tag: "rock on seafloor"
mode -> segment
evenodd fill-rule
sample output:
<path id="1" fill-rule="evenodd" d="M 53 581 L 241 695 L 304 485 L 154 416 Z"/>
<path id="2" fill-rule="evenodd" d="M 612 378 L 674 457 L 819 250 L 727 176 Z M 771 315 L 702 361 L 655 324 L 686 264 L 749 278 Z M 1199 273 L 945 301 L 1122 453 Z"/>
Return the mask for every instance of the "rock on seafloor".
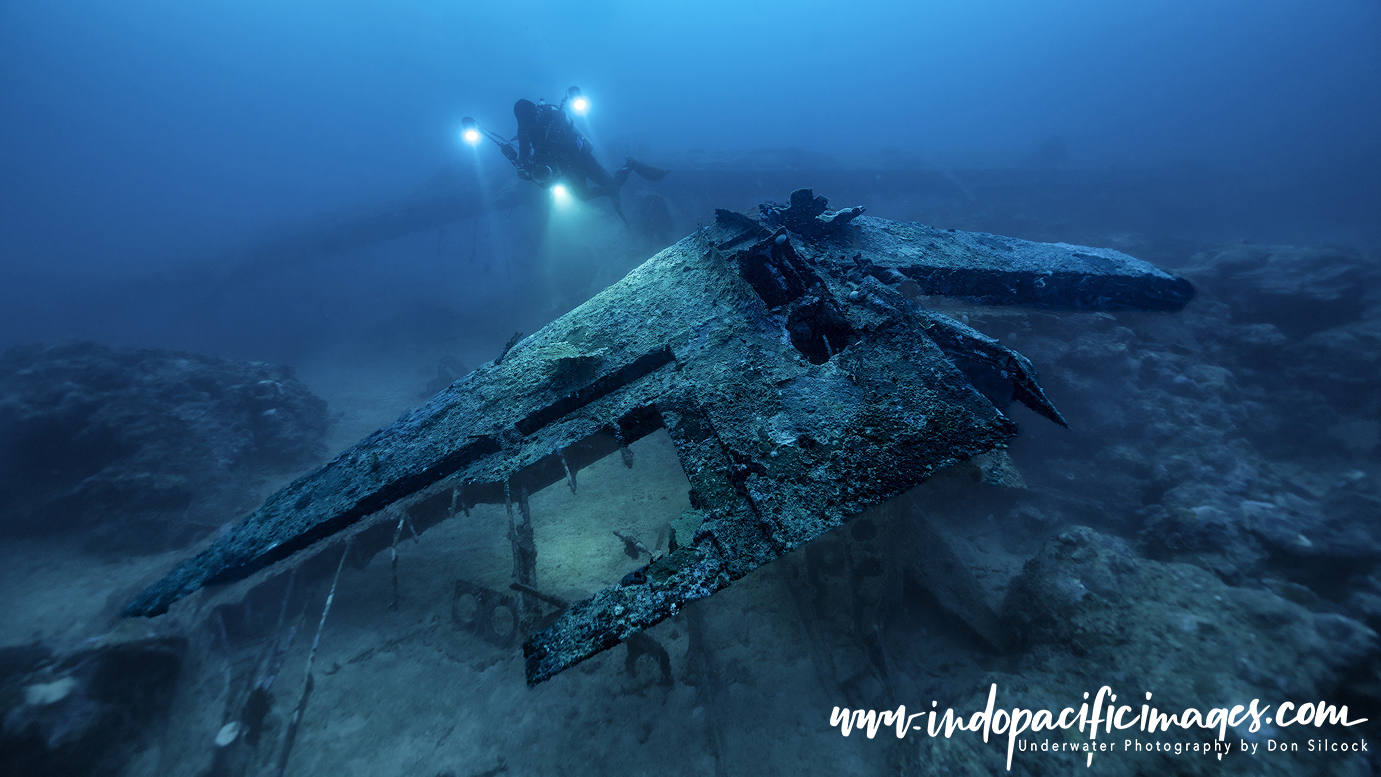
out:
<path id="1" fill-rule="evenodd" d="M 302 386 L 289 368 L 150 349 L 114 348 L 88 342 L 13 347 L 0 356 L 0 534 L 14 536 L 76 531 L 91 547 L 107 553 L 149 553 L 179 547 L 210 532 L 252 504 L 264 479 L 310 466 L 322 458 L 327 416 L 325 403 Z"/>

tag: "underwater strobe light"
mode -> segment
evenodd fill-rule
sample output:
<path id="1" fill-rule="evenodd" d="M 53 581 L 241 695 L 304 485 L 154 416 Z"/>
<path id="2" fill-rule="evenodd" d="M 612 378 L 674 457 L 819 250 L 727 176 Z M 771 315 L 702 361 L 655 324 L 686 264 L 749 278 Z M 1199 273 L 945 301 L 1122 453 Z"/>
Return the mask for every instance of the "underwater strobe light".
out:
<path id="1" fill-rule="evenodd" d="M 573 86 L 568 89 L 567 98 L 573 111 L 582 115 L 588 111 L 589 103 L 587 99 L 582 94 L 578 86 Z"/>
<path id="2" fill-rule="evenodd" d="M 482 137 L 479 128 L 478 123 L 472 117 L 464 117 L 462 120 L 462 136 L 465 141 L 473 145 L 478 143 Z"/>
<path id="3" fill-rule="evenodd" d="M 551 192 L 554 202 L 561 207 L 566 207 L 570 205 L 571 201 L 571 196 L 565 185 L 561 184 L 557 184 L 551 187 Z"/>

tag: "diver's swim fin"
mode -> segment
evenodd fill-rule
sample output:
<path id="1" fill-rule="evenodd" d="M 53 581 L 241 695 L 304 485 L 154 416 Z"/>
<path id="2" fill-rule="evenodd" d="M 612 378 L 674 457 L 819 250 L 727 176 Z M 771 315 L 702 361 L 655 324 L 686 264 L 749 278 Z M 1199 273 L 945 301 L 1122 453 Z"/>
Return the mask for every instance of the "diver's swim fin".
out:
<path id="1" fill-rule="evenodd" d="M 650 181 L 660 181 L 667 175 L 669 171 L 653 167 L 630 157 L 626 159 L 626 166 L 643 178 Z"/>

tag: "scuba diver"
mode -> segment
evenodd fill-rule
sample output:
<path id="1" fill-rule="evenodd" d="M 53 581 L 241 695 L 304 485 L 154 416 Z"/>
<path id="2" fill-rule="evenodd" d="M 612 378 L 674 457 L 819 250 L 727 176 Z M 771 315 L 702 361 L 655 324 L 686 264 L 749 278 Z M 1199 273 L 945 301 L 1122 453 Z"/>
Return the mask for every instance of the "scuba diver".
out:
<path id="1" fill-rule="evenodd" d="M 631 158 L 611 176 L 594 157 L 591 142 L 579 132 L 565 109 L 569 102 L 576 112 L 583 113 L 588 104 L 578 87 L 571 87 L 559 106 L 521 99 L 513 105 L 518 134 L 509 141 L 487 130 L 482 131 L 496 144 L 515 167 L 520 178 L 531 181 L 544 188 L 564 181 L 572 194 L 583 201 L 603 196 L 609 196 L 615 212 L 623 218 L 619 192 L 632 171 L 652 182 L 666 177 L 667 171 L 650 166 Z M 481 130 L 471 117 L 462 121 L 466 139 L 472 143 L 478 142 Z M 515 150 L 511 141 L 516 141 L 519 146 Z"/>

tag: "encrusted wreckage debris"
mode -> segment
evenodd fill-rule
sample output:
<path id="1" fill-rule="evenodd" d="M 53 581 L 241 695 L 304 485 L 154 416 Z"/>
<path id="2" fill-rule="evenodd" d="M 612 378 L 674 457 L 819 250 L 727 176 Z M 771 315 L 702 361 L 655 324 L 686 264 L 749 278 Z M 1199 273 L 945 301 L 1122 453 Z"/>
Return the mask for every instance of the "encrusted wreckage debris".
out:
<path id="1" fill-rule="evenodd" d="M 539 682 L 667 617 L 954 463 L 1002 449 L 1018 428 L 1003 412 L 1013 399 L 1063 425 L 1024 357 L 946 316 L 925 310 L 898 287 L 911 282 L 925 294 L 946 294 L 984 303 L 1087 309 L 1179 309 L 1194 293 L 1188 282 L 1116 251 L 951 231 L 863 216 L 861 207 L 829 214 L 824 198 L 804 189 L 792 194 L 790 207 L 764 206 L 762 220 L 722 210 L 713 223 L 664 250 L 587 303 L 505 350 L 505 354 L 272 497 L 224 537 L 150 587 L 125 609 L 129 615 L 155 615 L 206 584 L 241 579 L 442 480 L 459 484 L 445 499 L 508 506 L 519 624 L 528 633 L 524 646 L 529 683 Z M 690 484 L 690 503 L 701 522 L 645 566 L 553 618 L 543 615 L 528 497 L 634 442 L 661 428 L 668 432 Z M 356 548 L 388 549 L 396 529 L 386 521 L 355 528 Z"/>

